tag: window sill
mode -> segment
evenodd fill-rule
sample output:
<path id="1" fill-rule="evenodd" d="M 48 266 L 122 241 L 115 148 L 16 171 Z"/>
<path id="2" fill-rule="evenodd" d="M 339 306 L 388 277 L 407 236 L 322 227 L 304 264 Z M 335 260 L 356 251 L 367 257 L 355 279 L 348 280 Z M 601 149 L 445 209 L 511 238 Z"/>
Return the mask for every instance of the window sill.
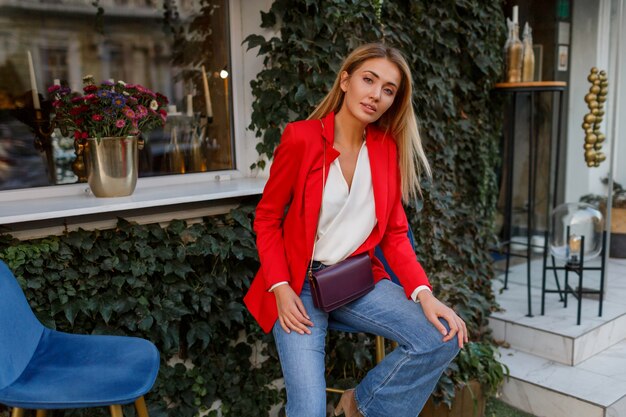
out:
<path id="1" fill-rule="evenodd" d="M 135 191 L 132 196 L 113 198 L 97 198 L 90 193 L 87 184 L 77 184 L 4 192 L 0 193 L 0 225 L 8 225 L 12 224 L 90 215 L 101 213 L 109 213 L 166 206 L 175 206 L 183 204 L 214 201 L 261 194 L 267 178 L 244 178 L 222 179 L 217 174 L 214 180 L 207 180 L 206 174 L 190 174 L 185 176 L 186 182 L 172 181 L 165 177 L 143 178 L 139 180 Z"/>

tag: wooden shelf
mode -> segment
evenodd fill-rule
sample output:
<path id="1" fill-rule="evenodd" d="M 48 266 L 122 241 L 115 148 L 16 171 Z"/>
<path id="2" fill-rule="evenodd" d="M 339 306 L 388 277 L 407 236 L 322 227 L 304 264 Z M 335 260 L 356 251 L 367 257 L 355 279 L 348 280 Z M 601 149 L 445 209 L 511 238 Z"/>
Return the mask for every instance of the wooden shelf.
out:
<path id="1" fill-rule="evenodd" d="M 563 88 L 567 87 L 567 83 L 560 81 L 536 81 L 534 82 L 522 82 L 514 83 L 504 82 L 495 84 L 495 89 L 502 89 L 525 88 L 539 88 L 537 89 L 546 88 L 552 88 L 556 87 Z"/>

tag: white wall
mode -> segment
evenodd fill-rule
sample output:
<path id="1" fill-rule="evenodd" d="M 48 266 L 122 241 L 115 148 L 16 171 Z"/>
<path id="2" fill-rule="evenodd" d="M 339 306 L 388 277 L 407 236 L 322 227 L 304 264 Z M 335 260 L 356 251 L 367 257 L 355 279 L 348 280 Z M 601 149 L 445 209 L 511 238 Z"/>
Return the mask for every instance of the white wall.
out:
<path id="1" fill-rule="evenodd" d="M 611 115 L 606 126 L 607 137 L 613 141 L 614 168 L 613 178 L 622 185 L 626 187 L 626 141 L 624 133 L 626 126 L 626 67 L 625 63 L 626 51 L 626 20 L 623 9 L 620 17 L 620 7 L 624 8 L 624 0 L 612 0 L 610 10 L 611 23 L 610 27 L 609 72 L 608 76 L 610 100 Z"/>
<path id="2" fill-rule="evenodd" d="M 566 168 L 565 201 L 578 201 L 580 196 L 589 193 L 606 195 L 609 189 L 599 181 L 609 175 L 611 159 L 615 160 L 613 178 L 626 186 L 626 166 L 619 161 L 626 161 L 626 145 L 620 134 L 620 130 L 626 128 L 626 123 L 622 122 L 626 117 L 626 103 L 622 103 L 626 95 L 626 65 L 618 65 L 619 57 L 626 55 L 626 32 L 617 30 L 624 26 L 626 22 L 619 22 L 618 5 L 624 0 L 573 0 L 571 66 L 569 89 L 570 93 L 568 107 L 569 113 Z M 600 130 L 608 137 L 602 148 L 608 159 L 597 168 L 587 168 L 583 156 L 584 133 L 581 126 L 584 115 L 589 111 L 583 97 L 589 92 L 590 83 L 586 79 L 592 66 L 608 71 L 609 91 L 605 108 L 605 117 Z M 620 38 L 618 52 L 617 47 L 618 37 Z M 615 77 L 618 70 L 620 77 Z"/>
<path id="3" fill-rule="evenodd" d="M 581 126 L 584 116 L 589 111 L 583 97 L 589 92 L 590 83 L 586 80 L 592 66 L 608 70 L 608 51 L 609 27 L 606 14 L 610 0 L 574 0 L 573 4 L 570 73 L 568 110 L 569 114 L 566 144 L 565 201 L 569 202 L 578 201 L 580 196 L 589 193 L 605 194 L 605 190 L 599 179 L 607 176 L 609 167 L 609 142 L 604 142 L 603 151 L 607 156 L 607 160 L 597 168 L 588 168 L 584 159 L 584 132 Z M 606 116 L 602 130 L 606 133 Z M 605 109 L 608 117 L 608 109 Z"/>
<path id="4" fill-rule="evenodd" d="M 254 132 L 247 129 L 251 122 L 253 98 L 250 83 L 263 68 L 263 57 L 257 57 L 258 47 L 246 52 L 247 46 L 242 44 L 243 40 L 250 34 L 259 34 L 268 38 L 276 34 L 272 31 L 261 29 L 261 11 L 269 11 L 273 0 L 231 0 L 231 48 L 233 64 L 233 93 L 235 100 L 235 126 L 237 161 L 237 169 L 245 174 L 254 175 L 268 175 L 268 169 L 258 172 L 252 172 L 248 167 L 259 158 L 255 147 L 260 139 L 255 137 Z"/>

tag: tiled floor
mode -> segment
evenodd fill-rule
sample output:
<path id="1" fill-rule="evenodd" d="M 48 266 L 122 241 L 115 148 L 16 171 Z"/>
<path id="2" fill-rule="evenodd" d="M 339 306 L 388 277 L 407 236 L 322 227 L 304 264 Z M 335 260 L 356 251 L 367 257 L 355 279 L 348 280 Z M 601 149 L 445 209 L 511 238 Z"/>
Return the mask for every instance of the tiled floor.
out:
<path id="1" fill-rule="evenodd" d="M 519 324 L 524 324 L 544 330 L 575 337 L 579 336 L 616 317 L 626 314 L 626 260 L 620 259 L 610 259 L 607 265 L 606 284 L 607 288 L 603 310 L 603 317 L 598 317 L 598 303 L 596 299 L 583 298 L 582 305 L 582 321 L 580 326 L 576 326 L 576 299 L 569 295 L 568 300 L 568 307 L 564 308 L 557 294 L 546 294 L 545 310 L 545 316 L 541 316 L 541 296 L 542 260 L 538 258 L 531 263 L 531 277 L 532 311 L 533 317 L 528 317 L 526 275 L 526 263 L 519 264 L 510 268 L 509 279 L 510 290 L 501 291 L 504 277 L 502 273 L 494 284 L 498 303 L 506 310 L 495 315 L 502 319 L 514 321 Z M 599 275 L 596 271 L 585 272 L 583 287 L 595 289 L 599 288 Z M 550 270 L 547 275 L 547 288 L 556 289 L 554 278 Z M 574 280 L 577 286 L 577 277 L 570 273 L 570 286 Z M 563 286 L 563 273 L 560 271 L 560 281 Z M 597 260 L 590 265 L 599 266 Z"/>
<path id="2" fill-rule="evenodd" d="M 575 365 L 616 343 L 626 337 L 626 260 L 611 259 L 607 265 L 605 298 L 602 317 L 598 316 L 599 303 L 597 299 L 582 298 L 582 320 L 580 325 L 576 325 L 577 301 L 571 294 L 568 298 L 568 307 L 564 308 L 557 294 L 546 294 L 545 315 L 541 316 L 541 295 L 542 259 L 535 259 L 531 264 L 531 297 L 533 317 L 528 317 L 526 275 L 526 263 L 520 264 L 510 268 L 508 290 L 503 290 L 503 275 L 494 284 L 496 299 L 504 311 L 492 314 L 492 326 L 495 338 L 504 340 L 526 352 L 533 353 L 566 364 Z M 585 276 L 584 287 L 599 288 L 599 273 L 589 271 Z M 549 274 L 547 281 L 549 287 L 556 288 L 554 277 Z M 563 276 L 561 271 L 560 281 L 563 286 Z"/>
<path id="3" fill-rule="evenodd" d="M 511 268 L 509 276 L 509 290 L 499 292 L 503 285 L 501 279 L 495 283 L 496 299 L 504 310 L 493 315 L 491 324 L 495 337 L 510 343 L 511 349 L 501 349 L 503 362 L 509 366 L 512 376 L 503 389 L 503 399 L 510 404 L 539 416 L 560 417 L 626 417 L 626 260 L 610 259 L 607 270 L 607 288 L 603 316 L 598 318 L 598 300 L 583 298 L 582 321 L 580 326 L 576 325 L 576 301 L 572 296 L 568 307 L 564 308 L 557 295 L 553 294 L 546 296 L 546 316 L 540 316 L 540 294 L 542 271 L 542 263 L 539 257 L 531 266 L 531 288 L 534 317 L 527 317 L 526 278 L 526 263 L 519 264 Z M 598 287 L 599 281 L 591 276 L 585 278 L 584 287 Z M 553 278 L 547 282 L 553 285 Z"/>

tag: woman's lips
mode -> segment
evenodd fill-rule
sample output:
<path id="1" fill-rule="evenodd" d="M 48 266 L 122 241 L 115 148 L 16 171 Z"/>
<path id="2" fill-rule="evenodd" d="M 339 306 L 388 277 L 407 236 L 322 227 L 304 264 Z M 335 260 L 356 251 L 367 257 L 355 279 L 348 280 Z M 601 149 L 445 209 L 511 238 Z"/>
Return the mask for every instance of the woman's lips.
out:
<path id="1" fill-rule="evenodd" d="M 365 103 L 361 103 L 361 105 L 365 112 L 369 114 L 373 114 L 376 112 L 376 108 L 373 106 Z"/>

